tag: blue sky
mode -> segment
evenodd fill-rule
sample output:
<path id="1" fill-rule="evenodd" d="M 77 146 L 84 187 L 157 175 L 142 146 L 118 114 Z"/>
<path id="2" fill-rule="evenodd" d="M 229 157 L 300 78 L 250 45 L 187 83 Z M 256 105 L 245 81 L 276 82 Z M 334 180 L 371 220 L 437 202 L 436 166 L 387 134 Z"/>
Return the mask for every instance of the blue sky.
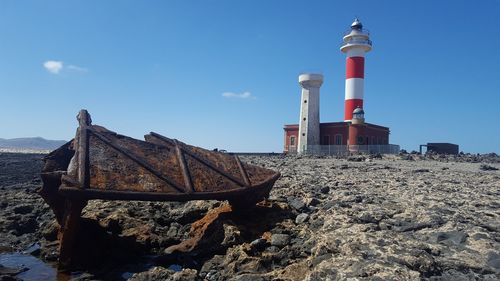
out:
<path id="1" fill-rule="evenodd" d="M 321 89 L 321 122 L 330 122 L 343 120 L 345 58 L 338 48 L 343 34 L 357 15 L 371 34 L 374 49 L 366 55 L 365 76 L 365 108 L 367 122 L 388 126 L 391 130 L 391 142 L 409 150 L 418 150 L 418 145 L 428 142 L 456 142 L 464 152 L 500 152 L 500 89 L 500 0 L 467 1 L 461 0 L 437 1 L 312 1 L 256 0 L 199 1 L 183 0 L 158 1 L 34 1 L 0 0 L 0 138 L 39 136 L 51 139 L 71 139 L 77 127 L 75 116 L 80 108 L 88 109 L 95 122 L 119 133 L 139 138 L 151 130 L 205 148 L 219 148 L 231 151 L 283 151 L 283 124 L 298 123 L 301 91 L 296 79 L 302 72 L 320 72 L 326 79 Z"/>

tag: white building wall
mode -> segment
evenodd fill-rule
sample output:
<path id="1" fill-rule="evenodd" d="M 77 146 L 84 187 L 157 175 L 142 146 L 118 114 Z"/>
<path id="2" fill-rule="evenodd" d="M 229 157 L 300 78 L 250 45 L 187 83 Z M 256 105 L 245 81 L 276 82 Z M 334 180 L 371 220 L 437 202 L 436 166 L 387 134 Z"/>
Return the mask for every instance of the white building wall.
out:
<path id="1" fill-rule="evenodd" d="M 299 82 L 302 88 L 299 128 L 298 143 L 298 152 L 302 153 L 306 151 L 308 145 L 320 145 L 320 123 L 319 110 L 320 106 L 319 93 L 320 93 L 319 89 L 323 81 L 323 76 L 320 74 L 303 74 L 299 76 Z"/>

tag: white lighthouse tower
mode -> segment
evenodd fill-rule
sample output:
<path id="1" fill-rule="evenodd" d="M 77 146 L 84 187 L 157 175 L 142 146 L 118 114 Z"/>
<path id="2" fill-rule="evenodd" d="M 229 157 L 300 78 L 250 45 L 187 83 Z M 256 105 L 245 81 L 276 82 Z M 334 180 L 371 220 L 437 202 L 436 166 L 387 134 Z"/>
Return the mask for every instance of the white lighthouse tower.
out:
<path id="1" fill-rule="evenodd" d="M 298 153 L 303 153 L 310 149 L 312 145 L 320 145 L 320 131 L 319 108 L 319 89 L 323 82 L 323 75 L 319 74 L 303 74 L 299 76 L 299 83 L 302 88 L 301 99 L 301 103 L 298 142 Z"/>
<path id="2" fill-rule="evenodd" d="M 357 108 L 363 108 L 364 84 L 364 71 L 365 53 L 370 51 L 372 48 L 372 43 L 369 37 L 369 32 L 363 28 L 363 26 L 359 20 L 355 19 L 350 28 L 345 34 L 340 50 L 347 55 L 346 64 L 345 100 L 345 104 L 344 121 L 351 121 L 353 112 Z"/>

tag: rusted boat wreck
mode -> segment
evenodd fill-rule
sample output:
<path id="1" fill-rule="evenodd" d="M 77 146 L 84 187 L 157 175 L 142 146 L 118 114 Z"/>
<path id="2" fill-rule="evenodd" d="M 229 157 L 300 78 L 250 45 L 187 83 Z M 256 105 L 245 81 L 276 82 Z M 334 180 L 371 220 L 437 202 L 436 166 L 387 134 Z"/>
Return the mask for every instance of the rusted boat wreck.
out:
<path id="1" fill-rule="evenodd" d="M 267 197 L 274 183 L 281 176 L 278 172 L 244 163 L 235 155 L 212 151 L 193 146 L 153 133 L 148 134 L 143 141 L 118 134 L 98 125 L 92 125 L 91 118 L 86 110 L 81 110 L 77 117 L 79 124 L 75 138 L 46 156 L 42 174 L 43 186 L 39 193 L 52 209 L 60 226 L 60 249 L 59 264 L 60 268 L 71 267 L 72 249 L 78 231 L 81 211 L 86 205 L 88 200 L 96 199 L 115 200 L 177 201 L 200 200 L 227 200 L 235 208 L 247 208 Z"/>

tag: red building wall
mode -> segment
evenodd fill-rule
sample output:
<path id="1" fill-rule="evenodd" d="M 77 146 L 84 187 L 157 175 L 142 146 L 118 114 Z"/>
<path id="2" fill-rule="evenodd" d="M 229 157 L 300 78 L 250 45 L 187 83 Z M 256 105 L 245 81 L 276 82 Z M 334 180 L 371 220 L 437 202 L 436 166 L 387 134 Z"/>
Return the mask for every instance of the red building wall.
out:
<path id="1" fill-rule="evenodd" d="M 389 128 L 370 124 L 365 124 L 364 123 L 362 131 L 358 133 L 358 136 L 360 136 L 364 138 L 363 146 L 364 145 L 385 145 L 389 144 Z M 356 125 L 354 126 L 358 126 L 360 125 Z M 352 124 L 351 127 L 353 127 Z"/>
<path id="2" fill-rule="evenodd" d="M 284 132 L 284 152 L 296 152 L 298 143 L 298 134 L 299 126 L 297 125 L 285 125 Z"/>
<path id="3" fill-rule="evenodd" d="M 389 128 L 368 123 L 361 125 L 353 125 L 348 122 L 333 122 L 329 123 L 320 123 L 320 145 L 339 145 L 339 140 L 341 145 L 353 144 L 368 145 L 378 145 L 376 144 L 384 145 L 389 144 Z M 292 125 L 285 125 L 284 130 L 284 152 L 296 152 L 298 143 L 298 133 L 299 127 L 296 123 Z M 363 143 L 358 143 L 353 135 L 357 135 Z"/>
<path id="4" fill-rule="evenodd" d="M 347 144 L 348 134 L 348 123 L 344 122 L 336 122 L 332 123 L 324 123 L 320 124 L 320 145 L 343 145 Z M 337 137 L 340 139 L 340 143 L 338 142 Z"/>

